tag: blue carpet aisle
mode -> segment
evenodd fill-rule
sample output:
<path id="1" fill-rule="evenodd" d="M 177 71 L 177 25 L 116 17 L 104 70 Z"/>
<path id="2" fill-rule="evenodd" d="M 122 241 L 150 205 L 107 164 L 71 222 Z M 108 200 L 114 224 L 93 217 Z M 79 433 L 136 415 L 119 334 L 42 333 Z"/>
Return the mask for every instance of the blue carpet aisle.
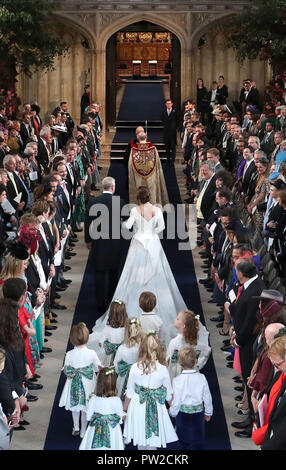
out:
<path id="1" fill-rule="evenodd" d="M 188 307 L 201 316 L 201 322 L 205 324 L 191 251 L 178 251 L 178 238 L 171 240 L 162 239 L 162 244 L 181 293 Z M 231 448 L 217 377 L 212 356 L 202 371 L 206 375 L 213 398 L 214 414 L 211 420 L 206 426 L 207 431 L 205 450 L 230 450 Z M 71 413 L 57 407 L 65 381 L 65 377 L 61 374 L 55 398 L 44 449 L 49 450 L 78 450 L 81 438 L 71 437 L 72 425 Z M 89 258 L 87 264 L 77 303 L 73 320 L 73 324 L 83 321 L 91 331 L 96 319 L 94 310 L 95 300 L 94 288 L 95 280 L 92 265 L 92 259 Z M 126 185 L 126 172 L 122 162 L 112 162 L 108 174 L 116 179 L 116 194 L 120 194 L 127 203 L 128 193 Z M 174 205 L 181 203 L 180 195 L 174 168 L 164 166 L 164 173 L 168 190 L 170 202 Z M 128 246 L 126 243 L 123 247 L 123 259 L 125 258 Z M 132 87 L 132 96 L 139 96 L 137 91 Z M 120 110 L 126 104 L 127 98 L 122 103 Z M 71 349 L 72 345 L 68 343 L 67 350 Z M 158 83 L 153 85 L 158 87 Z"/>
<path id="2" fill-rule="evenodd" d="M 162 83 L 138 83 L 133 82 L 129 83 L 126 83 L 124 92 L 117 119 L 119 121 L 141 121 L 150 120 L 155 121 L 161 119 L 161 113 L 165 99 L 164 97 Z"/>

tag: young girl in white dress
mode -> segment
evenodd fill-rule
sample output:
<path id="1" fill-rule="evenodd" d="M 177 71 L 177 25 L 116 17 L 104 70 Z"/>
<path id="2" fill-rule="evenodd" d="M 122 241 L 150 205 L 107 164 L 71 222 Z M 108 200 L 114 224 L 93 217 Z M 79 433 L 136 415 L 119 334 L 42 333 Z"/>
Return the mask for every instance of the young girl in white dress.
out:
<path id="1" fill-rule="evenodd" d="M 140 321 L 137 317 L 133 317 L 128 319 L 125 324 L 125 331 L 124 344 L 120 345 L 116 353 L 114 361 L 114 365 L 117 375 L 118 373 L 117 382 L 117 393 L 123 402 L 124 401 L 126 388 L 130 370 L 131 366 L 137 361 L 139 348 L 142 338 L 142 330 Z"/>
<path id="2" fill-rule="evenodd" d="M 124 405 L 124 409 L 127 413 L 123 434 L 125 443 L 129 443 L 133 439 L 133 445 L 138 446 L 138 450 L 166 447 L 168 443 L 177 441 L 178 438 L 173 426 L 166 407 L 165 400 L 170 404 L 172 399 L 172 390 L 170 378 L 166 365 L 165 356 L 165 351 L 154 330 L 143 337 L 139 350 L 138 362 L 134 364 L 131 368 L 128 381 Z"/>
<path id="3" fill-rule="evenodd" d="M 87 407 L 90 395 L 94 391 L 96 382 L 96 375 L 101 365 L 96 352 L 86 347 L 89 337 L 89 331 L 85 324 L 81 322 L 77 325 L 73 325 L 70 336 L 70 340 L 74 348 L 66 353 L 63 370 L 67 378 L 59 403 L 59 406 L 71 411 L 73 420 L 73 426 L 72 435 L 75 436 L 79 435 L 83 437 L 87 424 L 86 415 Z M 79 425 L 80 417 L 81 413 L 81 430 Z"/>
<path id="4" fill-rule="evenodd" d="M 168 362 L 168 367 L 171 379 L 180 374 L 182 369 L 178 361 L 178 352 L 182 346 L 193 346 L 197 353 L 197 369 L 201 369 L 206 363 L 210 355 L 211 349 L 205 342 L 201 342 L 199 333 L 200 329 L 199 317 L 189 310 L 184 310 L 179 312 L 173 324 L 178 331 L 178 335 L 170 341 L 167 349 L 166 358 Z"/>
<path id="5" fill-rule="evenodd" d="M 139 300 L 139 305 L 142 311 L 140 318 L 142 329 L 145 334 L 151 330 L 155 330 L 161 342 L 165 347 L 166 337 L 166 333 L 163 321 L 159 315 L 155 312 L 157 301 L 156 296 L 151 292 L 145 291 L 141 293 Z"/>
<path id="6" fill-rule="evenodd" d="M 122 419 L 124 415 L 122 401 L 117 395 L 116 388 L 116 375 L 114 367 L 110 368 L 103 368 L 99 371 L 95 393 L 91 397 L 88 405 L 87 418 L 89 422 L 87 429 L 80 445 L 79 450 L 124 450 L 123 440 L 121 427 Z"/>
<path id="7" fill-rule="evenodd" d="M 116 299 L 112 301 L 110 306 L 109 315 L 108 321 L 101 334 L 99 342 L 99 346 L 101 350 L 99 357 L 101 358 L 104 365 L 109 367 L 113 365 L 114 361 L 115 355 L 119 346 L 123 343 L 124 339 L 125 327 L 125 323 L 128 317 L 126 309 L 125 303 L 120 300 Z"/>
<path id="8" fill-rule="evenodd" d="M 169 412 L 171 416 L 176 418 L 176 432 L 179 438 L 181 450 L 197 450 L 202 449 L 203 443 L 205 439 L 205 422 L 210 420 L 213 412 L 212 399 L 207 381 L 204 375 L 199 372 L 195 366 L 197 361 L 196 356 L 196 352 L 194 348 L 190 346 L 185 346 L 180 349 L 178 355 L 178 360 L 183 370 L 179 376 L 175 377 L 172 383 L 173 387 L 174 397 Z"/>

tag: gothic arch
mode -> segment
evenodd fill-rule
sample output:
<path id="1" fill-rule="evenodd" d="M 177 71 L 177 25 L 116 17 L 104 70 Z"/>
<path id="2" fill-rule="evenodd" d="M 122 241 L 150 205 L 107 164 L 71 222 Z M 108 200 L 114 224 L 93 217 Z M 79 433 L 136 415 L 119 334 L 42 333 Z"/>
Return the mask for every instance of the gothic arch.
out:
<path id="1" fill-rule="evenodd" d="M 183 28 L 176 23 L 176 19 L 170 19 L 165 15 L 158 16 L 154 14 L 144 13 L 139 14 L 126 16 L 113 21 L 108 25 L 102 29 L 102 31 L 97 39 L 97 44 L 104 48 L 106 47 L 107 42 L 112 35 L 118 31 L 134 23 L 141 21 L 147 21 L 162 27 L 171 32 L 177 36 L 180 42 L 182 48 L 187 47 L 188 41 L 188 31 Z"/>
<path id="2" fill-rule="evenodd" d="M 61 24 L 66 25 L 73 28 L 76 31 L 82 34 L 88 41 L 91 49 L 95 49 L 96 45 L 95 37 L 95 33 L 91 27 L 87 24 L 85 24 L 83 19 L 78 19 L 73 16 L 58 12 L 53 13 L 57 19 Z"/>
<path id="3" fill-rule="evenodd" d="M 195 23 L 195 25 L 194 29 L 191 33 L 190 42 L 194 45 L 196 44 L 200 36 L 204 34 L 207 30 L 207 29 L 211 29 L 214 26 L 221 20 L 234 15 L 234 14 L 233 10 L 232 12 L 226 12 L 222 14 L 212 15 L 207 14 L 198 16 L 199 23 L 200 23 L 198 27 Z"/>

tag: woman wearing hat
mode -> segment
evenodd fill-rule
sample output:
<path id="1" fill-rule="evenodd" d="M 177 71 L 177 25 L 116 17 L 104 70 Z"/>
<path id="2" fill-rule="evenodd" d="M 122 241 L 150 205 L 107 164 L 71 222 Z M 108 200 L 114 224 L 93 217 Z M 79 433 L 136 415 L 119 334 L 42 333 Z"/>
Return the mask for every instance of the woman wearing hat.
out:
<path id="1" fill-rule="evenodd" d="M 263 290 L 260 297 L 258 316 L 258 321 L 257 330 L 259 333 L 253 348 L 256 359 L 252 368 L 250 376 L 248 380 L 248 386 L 253 389 L 251 398 L 254 409 L 257 409 L 258 400 L 261 398 L 265 391 L 272 372 L 272 365 L 267 353 L 269 346 L 266 339 L 265 332 L 266 327 L 271 323 L 279 322 L 285 325 L 286 321 L 286 313 L 284 308 L 283 310 L 283 296 L 278 290 Z"/>
<path id="2" fill-rule="evenodd" d="M 23 279 L 26 267 L 28 266 L 29 254 L 22 242 L 12 243 L 8 253 L 5 257 L 5 262 L 1 274 L 0 285 L 3 285 L 6 280 L 12 277 Z M 30 370 L 33 377 L 35 374 L 34 366 L 40 360 L 35 328 L 32 324 L 31 318 L 24 304 L 19 309 L 19 321 L 20 327 L 25 343 L 25 352 L 28 362 Z M 34 361 L 32 357 L 32 350 L 33 351 Z M 34 340 L 30 342 L 30 337 Z"/>

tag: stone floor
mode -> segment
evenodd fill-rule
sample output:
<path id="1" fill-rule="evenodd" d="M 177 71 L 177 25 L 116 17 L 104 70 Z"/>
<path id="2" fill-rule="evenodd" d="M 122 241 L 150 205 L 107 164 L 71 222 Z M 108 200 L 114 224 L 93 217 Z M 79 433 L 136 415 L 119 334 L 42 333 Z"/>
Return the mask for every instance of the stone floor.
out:
<path id="1" fill-rule="evenodd" d="M 32 393 L 39 396 L 38 401 L 30 403 L 29 410 L 23 417 L 30 422 L 25 431 L 14 432 L 10 450 L 42 450 L 44 445 L 47 430 L 54 399 L 64 358 L 74 312 L 85 268 L 88 253 L 84 243 L 83 233 L 78 233 L 79 241 L 76 246 L 76 256 L 68 264 L 73 268 L 66 273 L 66 278 L 72 279 L 72 284 L 66 291 L 62 293 L 60 302 L 67 306 L 67 310 L 59 311 L 57 328 L 53 333 L 46 345 L 52 348 L 52 352 L 45 355 L 41 366 L 37 371 L 41 376 L 40 382 L 44 387 L 38 392 Z M 243 417 L 237 415 L 234 398 L 239 393 L 234 390 L 234 384 L 232 377 L 236 374 L 234 370 L 226 367 L 225 353 L 220 350 L 223 338 L 219 334 L 215 323 L 210 321 L 210 317 L 217 314 L 217 308 L 207 302 L 211 295 L 198 283 L 207 328 L 210 333 L 210 340 L 217 374 L 232 446 L 232 450 L 253 450 L 257 449 L 250 438 L 236 438 L 234 434 L 235 430 L 231 425 L 231 421 L 242 421 Z M 186 197 L 185 180 L 182 171 L 183 167 L 178 159 L 176 166 L 177 178 L 183 201 Z M 192 252 L 196 269 L 197 279 L 205 277 L 200 267 L 201 259 L 198 253 L 199 249 L 195 248 Z M 102 178 L 106 175 L 109 166 L 105 166 L 102 171 Z M 186 214 L 190 208 L 186 205 Z"/>

